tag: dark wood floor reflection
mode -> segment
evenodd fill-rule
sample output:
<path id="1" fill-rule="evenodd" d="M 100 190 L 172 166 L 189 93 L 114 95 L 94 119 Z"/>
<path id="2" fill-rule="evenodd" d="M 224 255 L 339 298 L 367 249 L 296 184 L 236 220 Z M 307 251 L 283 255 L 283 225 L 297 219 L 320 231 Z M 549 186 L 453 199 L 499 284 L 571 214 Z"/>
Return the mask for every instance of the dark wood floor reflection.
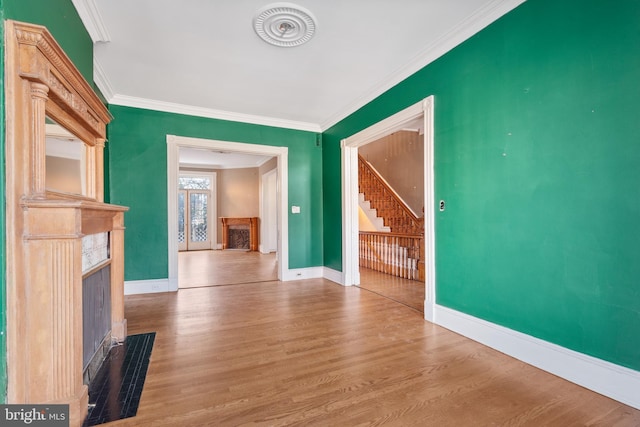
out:
<path id="1" fill-rule="evenodd" d="M 204 251 L 187 251 L 179 252 L 178 259 L 179 288 L 228 285 L 233 284 L 269 281 L 278 280 L 276 253 L 264 254 L 255 251 L 251 252 L 239 250 L 206 250 Z"/>
<path id="2" fill-rule="evenodd" d="M 406 305 L 423 313 L 424 308 L 425 290 L 425 283 L 401 278 L 360 267 L 360 287 Z"/>
<path id="3" fill-rule="evenodd" d="M 156 338 L 137 416 L 112 423 L 119 426 L 230 426 L 253 425 L 270 426 L 349 426 L 372 425 L 409 426 L 640 426 L 640 411 L 631 408 L 542 371 L 424 320 L 416 310 L 358 287 L 343 287 L 322 278 L 288 282 L 269 282 L 184 289 L 170 293 L 126 296 L 125 309 L 130 334 L 156 331 Z"/>

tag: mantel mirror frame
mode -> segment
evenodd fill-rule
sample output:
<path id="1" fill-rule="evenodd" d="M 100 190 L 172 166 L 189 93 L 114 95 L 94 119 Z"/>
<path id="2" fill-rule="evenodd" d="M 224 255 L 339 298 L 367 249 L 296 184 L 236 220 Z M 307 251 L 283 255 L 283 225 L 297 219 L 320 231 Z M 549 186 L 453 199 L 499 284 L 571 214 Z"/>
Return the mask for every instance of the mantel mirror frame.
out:
<path id="1" fill-rule="evenodd" d="M 111 336 L 114 341 L 122 342 L 126 336 L 126 320 L 124 316 L 124 212 L 129 208 L 104 203 L 103 154 L 106 138 L 106 126 L 111 119 L 108 110 L 45 27 L 7 20 L 4 27 L 5 43 L 5 109 L 6 205 L 7 369 L 7 403 L 26 404 L 33 403 L 70 405 L 70 426 L 81 426 L 87 413 L 88 398 L 87 387 L 83 382 L 82 237 L 107 232 L 110 240 Z M 84 142 L 84 174 L 82 195 L 46 190 L 46 118 L 51 119 Z"/>
<path id="2" fill-rule="evenodd" d="M 20 112 L 29 111 L 24 124 L 29 128 L 22 129 L 30 136 L 31 145 L 24 148 L 25 164 L 30 163 L 30 174 L 25 178 L 29 181 L 27 197 L 38 199 L 49 198 L 73 198 L 86 199 L 102 202 L 104 198 L 103 190 L 104 182 L 103 152 L 106 139 L 106 126 L 112 118 L 109 112 L 64 52 L 44 27 L 7 20 L 7 37 L 12 39 L 7 46 L 7 66 L 7 91 L 15 91 L 8 94 L 7 100 L 15 99 L 15 110 L 6 112 L 18 118 Z M 45 157 L 46 139 L 45 120 L 47 116 L 84 142 L 85 146 L 84 155 L 86 190 L 84 195 L 59 194 L 54 191 L 47 191 L 45 183 Z"/>

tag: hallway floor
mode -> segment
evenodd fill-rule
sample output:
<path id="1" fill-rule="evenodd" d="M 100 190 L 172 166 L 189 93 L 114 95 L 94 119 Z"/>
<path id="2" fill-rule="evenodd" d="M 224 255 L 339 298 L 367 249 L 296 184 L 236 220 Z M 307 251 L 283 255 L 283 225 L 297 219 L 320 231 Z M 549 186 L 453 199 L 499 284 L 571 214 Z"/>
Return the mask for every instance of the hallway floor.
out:
<path id="1" fill-rule="evenodd" d="M 278 280 L 276 253 L 265 254 L 240 250 L 205 250 L 203 251 L 184 251 L 179 253 L 179 289 L 191 288 L 271 281 Z M 424 282 L 404 279 L 365 268 L 360 268 L 361 283 L 359 287 L 393 300 L 423 313 L 425 294 Z"/>
<path id="2" fill-rule="evenodd" d="M 251 252 L 243 250 L 207 250 L 203 251 L 185 251 L 178 253 L 179 288 L 189 288 L 269 281 L 278 280 L 276 253 L 264 254 L 255 251 Z"/>
<path id="3" fill-rule="evenodd" d="M 360 267 L 360 288 L 370 291 L 405 305 L 421 312 L 424 312 L 425 288 L 425 283 L 413 280 L 405 279 Z"/>

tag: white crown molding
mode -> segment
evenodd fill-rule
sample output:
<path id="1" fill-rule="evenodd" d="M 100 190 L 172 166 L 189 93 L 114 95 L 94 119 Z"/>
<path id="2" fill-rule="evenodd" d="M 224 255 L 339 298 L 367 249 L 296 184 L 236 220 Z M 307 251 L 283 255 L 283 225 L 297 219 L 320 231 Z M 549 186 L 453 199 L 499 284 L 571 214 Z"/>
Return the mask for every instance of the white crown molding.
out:
<path id="1" fill-rule="evenodd" d="M 480 31 L 527 0 L 494 0 L 480 9 L 429 45 L 405 65 L 395 71 L 376 85 L 373 91 L 359 98 L 342 110 L 337 112 L 320 125 L 321 129 L 325 131 L 412 75 L 454 48 Z"/>
<path id="2" fill-rule="evenodd" d="M 584 354 L 569 349 L 463 313 L 440 305 L 435 305 L 435 323 L 464 336 L 557 376 L 640 410 L 640 372 L 627 368 Z"/>
<path id="3" fill-rule="evenodd" d="M 320 133 L 322 131 L 319 125 L 313 123 L 293 121 L 289 120 L 260 116 L 231 112 L 187 105 L 116 94 L 108 100 L 109 104 L 167 112 L 194 116 L 261 125 Z"/>
<path id="4" fill-rule="evenodd" d="M 101 42 L 109 42 L 111 39 L 98 8 L 94 0 L 71 0 L 91 38 L 94 43 Z"/>
<path id="5" fill-rule="evenodd" d="M 113 98 L 114 94 L 111 84 L 102 67 L 94 56 L 93 65 L 93 76 L 94 82 L 98 88 L 99 88 L 106 100 Z"/>

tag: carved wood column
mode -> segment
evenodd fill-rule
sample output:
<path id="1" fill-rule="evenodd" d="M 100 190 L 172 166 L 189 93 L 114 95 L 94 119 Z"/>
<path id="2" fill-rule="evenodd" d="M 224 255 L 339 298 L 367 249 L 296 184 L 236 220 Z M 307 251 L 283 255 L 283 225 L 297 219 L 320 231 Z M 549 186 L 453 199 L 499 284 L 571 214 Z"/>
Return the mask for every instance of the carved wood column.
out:
<path id="1" fill-rule="evenodd" d="M 79 231 L 77 210 L 73 208 L 48 208 L 29 206 L 27 201 L 25 213 L 27 231 L 24 248 L 27 276 L 26 280 L 27 296 L 24 302 L 24 314 L 28 328 L 27 336 L 23 337 L 27 344 L 26 373 L 28 386 L 22 403 L 62 403 L 70 405 L 70 418 L 75 422 L 84 418 L 88 402 L 87 386 L 83 384 L 82 345 L 82 265 L 75 260 L 82 259 L 82 245 Z"/>
<path id="2" fill-rule="evenodd" d="M 84 161 L 85 163 L 85 171 L 84 173 L 86 185 L 86 196 L 93 199 L 97 199 L 96 195 L 98 191 L 103 192 L 97 188 L 95 175 L 97 163 L 96 158 L 97 151 L 96 146 L 91 146 L 85 145 Z"/>
<path id="3" fill-rule="evenodd" d="M 98 140 L 95 145 L 93 149 L 95 154 L 93 162 L 94 166 L 93 176 L 95 177 L 95 181 L 94 185 L 95 191 L 95 197 L 97 201 L 102 202 L 104 201 L 104 152 L 105 144 L 104 140 Z"/>
<path id="4" fill-rule="evenodd" d="M 45 198 L 46 178 L 45 170 L 46 158 L 46 135 L 45 130 L 46 104 L 48 97 L 49 87 L 43 84 L 31 82 L 31 97 L 32 119 L 31 124 L 33 137 L 30 146 L 30 156 L 32 160 L 31 167 L 31 174 L 32 178 L 30 191 L 32 196 L 38 198 Z"/>
<path id="5" fill-rule="evenodd" d="M 127 335 L 127 322 L 124 316 L 124 216 L 124 212 L 118 212 L 113 219 L 113 227 L 111 233 L 111 252 L 112 256 L 111 273 L 111 286 L 112 310 L 111 315 L 112 327 L 111 336 L 118 342 L 124 342 Z"/>

